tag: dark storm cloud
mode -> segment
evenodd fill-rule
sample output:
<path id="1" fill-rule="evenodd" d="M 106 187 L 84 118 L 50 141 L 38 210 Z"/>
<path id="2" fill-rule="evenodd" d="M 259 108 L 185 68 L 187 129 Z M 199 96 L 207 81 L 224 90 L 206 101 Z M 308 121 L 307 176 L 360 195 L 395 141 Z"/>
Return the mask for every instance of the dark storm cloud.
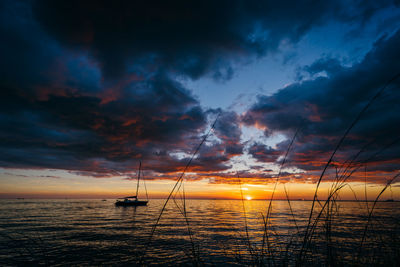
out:
<path id="1" fill-rule="evenodd" d="M 123 175 L 137 169 L 137 161 L 142 158 L 154 172 L 172 176 L 183 169 L 193 149 L 199 142 L 215 112 L 205 111 L 188 89 L 178 82 L 178 78 L 196 79 L 207 75 L 217 80 L 229 79 L 233 75 L 235 64 L 244 63 L 278 50 L 282 43 L 295 43 L 312 28 L 331 20 L 362 24 L 379 10 L 392 5 L 390 1 L 366 1 L 361 5 L 335 1 L 142 1 L 1 1 L 0 6 L 0 54 L 1 58 L 0 73 L 0 166 L 11 168 L 42 168 L 63 169 L 97 177 Z M 236 113 L 223 111 L 215 130 L 215 140 L 204 145 L 190 170 L 202 173 L 223 171 L 230 168 L 229 159 L 243 153 L 241 141 L 240 119 Z M 276 112 L 280 128 L 269 124 L 271 130 L 289 131 L 298 124 L 299 108 L 303 103 L 293 103 L 291 119 L 287 113 Z M 309 67 L 310 74 L 317 74 L 323 69 L 330 75 L 338 75 L 342 69 L 338 64 L 328 70 L 325 62 Z M 255 106 L 251 112 L 253 120 L 265 121 L 256 116 L 258 111 L 281 110 L 273 104 L 263 105 L 260 97 L 260 110 Z M 308 104 L 309 115 L 314 114 L 315 106 Z M 376 47 L 388 42 L 382 40 Z"/>
<path id="2" fill-rule="evenodd" d="M 337 60 L 324 58 L 305 68 L 311 75 L 315 75 L 314 79 L 294 83 L 270 96 L 259 96 L 257 101 L 243 117 L 244 122 L 251 125 L 255 124 L 264 126 L 266 134 L 280 132 L 291 138 L 296 130 L 301 128 L 293 149 L 289 155 L 291 164 L 305 170 L 320 170 L 328 159 L 339 139 L 357 115 L 373 96 L 394 76 L 400 72 L 400 30 L 392 36 L 383 37 L 376 42 L 371 50 L 362 61 L 349 67 L 342 66 Z M 400 132 L 400 106 L 398 102 L 400 95 L 400 80 L 396 79 L 373 104 L 362 117 L 343 144 L 338 154 L 335 158 L 333 164 L 339 163 L 354 157 L 360 149 L 365 148 L 355 162 L 366 163 L 370 171 L 391 171 L 398 170 L 400 166 L 400 146 L 399 142 Z M 272 149 L 255 145 L 250 149 L 250 153 L 259 160 L 269 162 L 273 154 Z M 277 148 L 283 155 L 288 145 L 281 145 Z M 320 72 L 325 75 L 319 76 Z"/>
<path id="3" fill-rule="evenodd" d="M 87 50 L 101 65 L 104 75 L 108 77 L 120 77 L 127 69 L 145 65 L 151 68 L 160 68 L 196 79 L 208 73 L 217 79 L 231 78 L 233 70 L 231 64 L 239 60 L 249 60 L 248 57 L 261 56 L 278 48 L 282 40 L 289 42 L 296 42 L 311 28 L 332 19 L 353 23 L 363 23 L 380 9 L 393 5 L 393 1 L 365 1 L 358 3 L 349 3 L 345 1 L 177 1 L 35 1 L 33 10 L 35 16 L 46 32 L 65 46 L 70 48 Z"/>
<path id="4" fill-rule="evenodd" d="M 281 155 L 282 151 L 277 150 L 272 148 L 272 147 L 264 145 L 264 144 L 255 143 L 249 147 L 249 154 L 253 156 L 256 159 L 262 162 L 275 162 L 277 161 L 279 156 Z"/>
<path id="5" fill-rule="evenodd" d="M 217 123 L 215 127 L 215 133 L 217 137 L 221 140 L 225 148 L 225 154 L 229 157 L 240 155 L 243 153 L 243 145 L 240 141 L 241 136 L 240 121 L 240 117 L 234 112 L 230 112 L 224 111 L 226 112 L 222 112 Z"/>
<path id="6" fill-rule="evenodd" d="M 26 167 L 41 167 L 73 169 L 85 169 L 82 165 L 93 171 L 98 170 L 102 172 L 126 167 L 122 162 L 131 159 L 145 158 L 152 155 L 152 151 L 158 149 L 170 150 L 179 149 L 184 151 L 194 145 L 195 140 L 191 141 L 190 137 L 198 135 L 205 125 L 206 119 L 203 111 L 189 92 L 174 82 L 166 80 L 161 84 L 161 77 L 154 82 L 147 82 L 131 85 L 122 92 L 120 99 L 104 103 L 100 97 L 75 95 L 61 96 L 49 95 L 46 100 L 25 100 L 26 104 L 23 109 L 11 112 L 3 111 L 1 118 L 1 145 L 3 149 L 2 166 L 26 165 Z M 106 160 L 122 163 L 117 167 Z"/>
<path id="7" fill-rule="evenodd" d="M 0 163 L 2 167 L 66 169 L 96 176 L 120 175 L 137 167 L 135 163 L 140 158 L 158 158 L 156 151 L 163 150 L 173 150 L 185 151 L 192 148 L 198 140 L 198 136 L 206 125 L 206 115 L 190 92 L 161 71 L 151 73 L 145 77 L 126 73 L 117 81 L 105 81 L 101 75 L 97 63 L 87 57 L 85 51 L 67 51 L 49 35 L 45 33 L 33 17 L 30 2 L 18 1 L 1 2 L 1 34 L 6 42 L 1 42 L 2 63 L 0 69 L 1 73 L 0 124 L 0 142 L 1 150 Z M 171 156 L 167 159 L 174 170 L 185 164 Z"/>

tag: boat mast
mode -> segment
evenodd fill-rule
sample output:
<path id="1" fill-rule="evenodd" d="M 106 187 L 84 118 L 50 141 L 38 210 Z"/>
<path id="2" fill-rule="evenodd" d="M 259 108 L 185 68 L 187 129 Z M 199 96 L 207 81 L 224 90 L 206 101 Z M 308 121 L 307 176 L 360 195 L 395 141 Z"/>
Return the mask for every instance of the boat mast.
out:
<path id="1" fill-rule="evenodd" d="M 139 184 L 140 177 L 141 165 L 141 160 L 139 163 L 139 169 L 138 174 L 137 185 L 136 194 L 136 198 L 138 198 L 138 194 Z"/>

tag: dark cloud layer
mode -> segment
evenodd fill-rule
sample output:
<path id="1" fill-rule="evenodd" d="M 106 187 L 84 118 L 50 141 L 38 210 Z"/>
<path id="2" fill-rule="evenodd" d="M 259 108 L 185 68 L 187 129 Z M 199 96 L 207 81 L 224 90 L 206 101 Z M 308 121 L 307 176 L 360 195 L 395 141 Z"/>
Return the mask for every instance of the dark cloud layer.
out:
<path id="1" fill-rule="evenodd" d="M 210 123 L 219 111 L 204 109 L 196 98 L 179 80 L 183 78 L 193 80 L 206 76 L 222 81 L 231 78 L 237 64 L 245 64 L 257 58 L 279 51 L 281 44 L 295 44 L 310 30 L 330 21 L 362 25 L 382 9 L 394 6 L 393 1 L 367 1 L 350 3 L 343 1 L 0 1 L 0 33 L 3 40 L 0 44 L 0 167 L 13 168 L 43 168 L 62 169 L 97 177 L 124 175 L 136 169 L 138 160 L 143 159 L 155 175 L 172 176 L 182 169 Z M 337 59 L 325 58 L 303 69 L 315 79 L 291 85 L 272 96 L 261 96 L 244 118 L 232 111 L 222 111 L 213 136 L 201 149 L 190 170 L 206 176 L 215 173 L 224 178 L 223 172 L 231 168 L 230 158 L 247 153 L 241 138 L 241 123 L 266 125 L 266 134 L 281 132 L 289 135 L 298 127 L 303 126 L 295 156 L 304 160 L 294 160 L 293 164 L 306 170 L 315 168 L 304 159 L 312 163 L 316 154 L 325 155 L 338 135 L 376 90 L 399 68 L 398 59 L 399 34 L 378 41 L 362 63 L 346 68 Z M 379 148 L 387 138 L 388 142 L 398 134 L 398 112 L 395 100 L 398 94 L 391 86 L 384 104 L 375 105 L 366 115 L 373 123 L 362 121 L 347 147 L 351 150 L 352 144 L 378 137 L 378 133 L 384 136 L 374 145 Z M 274 163 L 285 149 L 287 141 L 276 148 L 266 147 L 259 143 L 249 147 L 249 153 L 260 161 Z M 384 169 L 393 168 L 394 151 L 386 153 Z M 385 105 L 395 107 L 390 111 L 384 109 Z M 316 77 L 323 72 L 328 77 Z M 261 178 L 274 176 L 257 174 Z M 394 126 L 386 129 L 391 122 Z"/>
<path id="2" fill-rule="evenodd" d="M 208 73 L 218 79 L 231 77 L 233 69 L 230 65 L 238 60 L 248 60 L 248 57 L 263 55 L 278 48 L 281 41 L 296 42 L 311 28 L 332 19 L 355 23 L 365 22 L 380 9 L 393 5 L 392 1 L 366 1 L 350 4 L 346 1 L 190 1 L 121 1 L 35 1 L 33 12 L 35 17 L 45 31 L 65 46 L 74 49 L 83 49 L 89 51 L 90 55 L 100 63 L 104 75 L 108 77 L 119 77 L 128 69 L 143 64 L 151 68 L 159 68 L 196 78 Z"/>

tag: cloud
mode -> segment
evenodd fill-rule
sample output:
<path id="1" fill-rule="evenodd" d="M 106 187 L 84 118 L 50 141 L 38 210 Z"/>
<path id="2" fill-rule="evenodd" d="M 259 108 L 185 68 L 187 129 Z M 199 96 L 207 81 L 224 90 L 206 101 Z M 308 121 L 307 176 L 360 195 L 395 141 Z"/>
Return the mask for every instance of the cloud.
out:
<path id="1" fill-rule="evenodd" d="M 234 112 L 223 111 L 220 116 L 215 127 L 215 134 L 222 142 L 222 144 L 225 148 L 225 152 L 227 155 L 229 157 L 241 155 L 243 152 L 243 145 L 240 139 L 242 133 L 240 127 L 240 117 Z"/>
<path id="2" fill-rule="evenodd" d="M 176 0 L 178 1 L 147 1 L 143 2 L 121 1 L 112 2 L 104 1 L 35 1 L 33 7 L 33 15 L 46 32 L 64 46 L 68 48 L 88 51 L 91 57 L 95 59 L 101 67 L 104 76 L 112 78 L 120 77 L 128 69 L 161 69 L 196 79 L 207 74 L 217 79 L 230 79 L 233 71 L 232 64 L 261 56 L 278 49 L 282 42 L 295 43 L 310 29 L 332 19 L 354 24 L 364 23 L 380 10 L 394 5 L 393 1 L 370 1 L 350 4 L 346 1 L 327 1 L 321 2 L 299 1 L 189 1 Z"/>
<path id="3" fill-rule="evenodd" d="M 282 43 L 295 44 L 311 29 L 332 20 L 353 24 L 363 23 L 380 10 L 395 5 L 390 1 L 369 1 L 361 5 L 352 3 L 349 10 L 347 1 L 328 1 L 311 4 L 307 1 L 153 1 L 147 2 L 119 1 L 39 1 L 2 1 L 0 5 L 0 33 L 5 41 L 0 43 L 0 150 L 0 166 L 7 168 L 42 168 L 61 169 L 96 177 L 126 176 L 136 170 L 138 160 L 142 159 L 155 175 L 173 176 L 183 168 L 217 111 L 205 109 L 194 95 L 180 81 L 184 79 L 196 79 L 207 76 L 217 80 L 231 79 L 237 64 L 245 64 L 260 57 L 279 51 Z M 306 122 L 300 141 L 304 144 L 318 134 L 319 141 L 299 153 L 316 150 L 326 139 L 328 148 L 338 129 L 346 125 L 349 113 L 353 115 L 388 74 L 388 69 L 398 67 L 386 50 L 394 51 L 397 44 L 392 38 L 379 40 L 364 63 L 350 69 L 350 74 L 337 62 L 327 59 L 304 69 L 312 75 L 325 70 L 329 76 L 292 85 L 271 97 L 261 96 L 244 119 L 234 112 L 222 111 L 213 136 L 201 149 L 190 170 L 201 174 L 225 172 L 231 168 L 230 159 L 244 153 L 244 145 L 241 141 L 241 123 L 266 125 L 266 133 L 276 131 L 287 133 Z M 251 148 L 250 153 L 262 161 L 269 160 L 269 150 L 258 144 Z M 397 119 L 397 113 L 393 112 L 378 122 L 385 124 Z M 334 114 L 336 104 L 351 105 L 351 109 L 341 109 L 337 120 Z M 364 78 L 350 88 L 341 88 L 343 84 L 349 85 L 355 76 Z M 379 64 L 385 64 L 386 71 L 378 69 Z M 364 85 L 368 88 L 364 90 L 352 90 Z M 341 94 L 349 103 L 341 103 Z M 377 110 L 368 116 L 380 116 Z M 275 157 L 282 149 L 274 148 Z M 327 95 L 317 88 L 323 88 Z"/>
<path id="4" fill-rule="evenodd" d="M 259 161 L 264 162 L 276 162 L 278 161 L 278 157 L 281 155 L 282 151 L 277 150 L 263 144 L 257 143 L 255 143 L 250 146 L 249 150 L 249 154 Z"/>
<path id="5" fill-rule="evenodd" d="M 73 94 L 65 96 L 48 95 L 46 100 L 35 99 L 12 95 L 3 95 L 2 102 L 13 100 L 20 103 L 26 102 L 24 107 L 19 110 L 4 110 L 1 117 L 1 139 L 0 144 L 3 148 L 4 153 L 0 160 L 3 166 L 15 166 L 60 168 L 82 170 L 82 165 L 101 172 L 117 168 L 110 162 L 121 162 L 120 168 L 127 168 L 122 162 L 132 159 L 146 158 L 155 155 L 154 152 L 160 150 L 171 151 L 178 150 L 185 151 L 193 147 L 197 137 L 207 124 L 206 114 L 189 92 L 178 84 L 166 78 L 158 78 L 154 81 L 139 82 L 128 86 L 121 91 L 121 96 L 117 99 L 103 104 L 101 97 Z"/>
<path id="6" fill-rule="evenodd" d="M 337 60 L 326 58 L 317 61 L 304 69 L 312 75 L 322 71 L 326 72 L 328 76 L 318 76 L 313 79 L 299 81 L 283 88 L 271 96 L 260 95 L 248 112 L 242 117 L 244 124 L 264 126 L 266 135 L 273 133 L 283 133 L 290 139 L 296 130 L 301 129 L 295 142 L 293 150 L 289 155 L 288 165 L 304 170 L 311 171 L 321 170 L 341 137 L 357 115 L 368 102 L 392 77 L 400 72 L 400 53 L 397 47 L 400 46 L 400 30 L 393 35 L 380 38 L 362 61 L 350 67 L 342 66 Z M 350 133 L 334 159 L 333 164 L 339 165 L 349 159 L 353 158 L 361 149 L 363 150 L 355 162 L 366 165 L 371 172 L 378 171 L 389 173 L 400 169 L 400 156 L 399 132 L 400 110 L 397 101 L 400 96 L 400 80 L 395 80 L 373 104 Z M 270 162 L 277 152 L 272 148 L 255 143 L 250 149 L 250 153 L 253 157 L 262 162 Z M 283 154 L 288 146 L 280 144 L 279 151 Z"/>
<path id="7" fill-rule="evenodd" d="M 18 174 L 5 172 L 4 174 L 3 172 L 4 175 L 20 177 L 27 178 L 32 177 L 31 175 Z M 59 176 L 49 175 L 37 175 L 33 177 L 43 178 L 52 178 L 57 179 L 61 178 Z"/>

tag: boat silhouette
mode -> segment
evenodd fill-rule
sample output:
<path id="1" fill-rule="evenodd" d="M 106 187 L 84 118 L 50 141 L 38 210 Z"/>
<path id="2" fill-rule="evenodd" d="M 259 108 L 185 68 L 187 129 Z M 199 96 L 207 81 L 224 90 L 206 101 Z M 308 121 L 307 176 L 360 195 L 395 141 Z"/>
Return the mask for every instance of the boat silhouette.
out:
<path id="1" fill-rule="evenodd" d="M 139 163 L 139 169 L 137 179 L 136 195 L 132 196 L 122 197 L 124 198 L 119 198 L 115 203 L 116 206 L 146 206 L 148 202 L 148 196 L 146 187 L 145 186 L 147 200 L 140 200 L 138 199 L 139 185 L 141 170 L 141 160 Z M 124 200 L 119 200 L 119 199 L 123 199 Z"/>

